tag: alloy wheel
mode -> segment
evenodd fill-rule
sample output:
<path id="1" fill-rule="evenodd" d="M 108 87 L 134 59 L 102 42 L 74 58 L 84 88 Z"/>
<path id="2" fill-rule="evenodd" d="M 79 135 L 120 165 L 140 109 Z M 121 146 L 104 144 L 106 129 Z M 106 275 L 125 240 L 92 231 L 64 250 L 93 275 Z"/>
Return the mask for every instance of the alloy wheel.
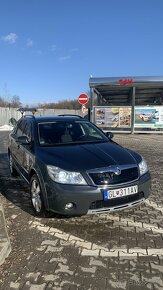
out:
<path id="1" fill-rule="evenodd" d="M 31 189 L 31 196 L 32 204 L 34 208 L 37 213 L 40 213 L 42 209 L 41 191 L 41 189 L 39 183 L 36 179 L 34 179 L 32 180 Z"/>

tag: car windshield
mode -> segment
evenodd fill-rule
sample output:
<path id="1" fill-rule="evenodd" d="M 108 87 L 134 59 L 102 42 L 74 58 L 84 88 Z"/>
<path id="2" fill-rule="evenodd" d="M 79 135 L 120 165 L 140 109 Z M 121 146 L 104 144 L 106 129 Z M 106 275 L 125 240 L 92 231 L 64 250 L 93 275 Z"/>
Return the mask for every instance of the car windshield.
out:
<path id="1" fill-rule="evenodd" d="M 38 126 L 39 143 L 44 146 L 64 144 L 86 143 L 90 142 L 92 143 L 101 142 L 108 142 L 108 138 L 96 127 L 91 123 L 90 122 L 76 121 L 58 121 L 54 122 L 49 122 L 39 123 Z"/>

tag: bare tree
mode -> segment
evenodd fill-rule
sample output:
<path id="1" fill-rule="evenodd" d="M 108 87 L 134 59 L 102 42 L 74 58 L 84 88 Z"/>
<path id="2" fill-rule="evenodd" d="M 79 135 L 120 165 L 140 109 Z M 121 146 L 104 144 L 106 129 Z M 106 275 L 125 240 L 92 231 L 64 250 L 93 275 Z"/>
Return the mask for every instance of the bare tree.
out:
<path id="1" fill-rule="evenodd" d="M 11 99 L 11 107 L 12 107 L 16 108 L 21 106 L 20 97 L 16 95 L 14 95 Z"/>

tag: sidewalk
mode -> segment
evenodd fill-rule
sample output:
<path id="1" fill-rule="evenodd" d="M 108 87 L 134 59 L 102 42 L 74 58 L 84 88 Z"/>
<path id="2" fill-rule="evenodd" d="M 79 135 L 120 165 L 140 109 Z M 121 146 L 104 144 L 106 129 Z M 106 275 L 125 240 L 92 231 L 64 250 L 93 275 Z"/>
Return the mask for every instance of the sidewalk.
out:
<path id="1" fill-rule="evenodd" d="M 6 225 L 5 222 L 5 218 L 2 204 L 1 203 L 1 196 L 0 199 L 0 265 L 2 265 L 5 259 L 9 255 L 11 251 L 11 247 L 9 237 L 7 233 Z"/>

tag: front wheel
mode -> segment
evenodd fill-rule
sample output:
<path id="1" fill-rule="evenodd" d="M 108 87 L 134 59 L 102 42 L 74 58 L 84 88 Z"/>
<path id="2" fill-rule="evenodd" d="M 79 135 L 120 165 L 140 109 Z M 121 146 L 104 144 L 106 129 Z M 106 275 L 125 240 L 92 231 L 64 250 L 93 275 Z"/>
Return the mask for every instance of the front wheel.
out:
<path id="1" fill-rule="evenodd" d="M 44 204 L 42 191 L 40 183 L 38 178 L 36 174 L 34 174 L 31 179 L 30 184 L 30 193 L 32 206 L 36 215 L 41 217 L 45 215 L 45 206 Z"/>

